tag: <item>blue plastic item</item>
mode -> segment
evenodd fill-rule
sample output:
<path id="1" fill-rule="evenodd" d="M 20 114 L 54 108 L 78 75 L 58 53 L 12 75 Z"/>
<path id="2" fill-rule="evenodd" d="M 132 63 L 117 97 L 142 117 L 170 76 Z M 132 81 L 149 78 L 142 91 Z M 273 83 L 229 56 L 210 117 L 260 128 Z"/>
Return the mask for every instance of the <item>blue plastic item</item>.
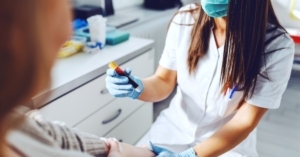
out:
<path id="1" fill-rule="evenodd" d="M 75 35 L 78 36 L 84 37 L 87 38 L 87 41 L 90 41 L 90 34 L 89 27 L 88 25 L 86 26 L 81 28 L 75 31 Z M 106 28 L 106 32 L 107 34 L 112 31 L 116 30 L 116 29 L 115 27 L 107 26 Z"/>
<path id="2" fill-rule="evenodd" d="M 73 22 L 73 26 L 74 30 L 77 30 L 83 27 L 85 27 L 89 24 L 84 20 L 80 19 L 75 19 Z"/>
<path id="3" fill-rule="evenodd" d="M 106 44 L 109 45 L 115 45 L 123 42 L 129 39 L 130 34 L 128 32 L 119 30 L 113 30 L 115 31 L 108 32 L 106 36 Z"/>

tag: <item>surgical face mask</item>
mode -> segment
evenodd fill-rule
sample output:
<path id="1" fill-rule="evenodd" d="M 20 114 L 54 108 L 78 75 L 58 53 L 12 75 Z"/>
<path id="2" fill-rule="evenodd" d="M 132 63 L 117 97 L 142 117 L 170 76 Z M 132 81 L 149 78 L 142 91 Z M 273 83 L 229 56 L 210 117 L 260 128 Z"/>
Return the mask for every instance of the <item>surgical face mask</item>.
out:
<path id="1" fill-rule="evenodd" d="M 214 18 L 218 18 L 222 17 L 227 16 L 228 4 L 228 0 L 201 0 L 201 4 L 203 9 L 206 13 L 209 16 Z"/>

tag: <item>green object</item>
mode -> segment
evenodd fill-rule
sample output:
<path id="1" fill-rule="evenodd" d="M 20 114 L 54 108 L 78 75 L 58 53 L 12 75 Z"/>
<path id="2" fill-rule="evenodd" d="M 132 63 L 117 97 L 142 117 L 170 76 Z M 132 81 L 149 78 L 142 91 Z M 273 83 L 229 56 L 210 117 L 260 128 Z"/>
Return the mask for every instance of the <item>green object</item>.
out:
<path id="1" fill-rule="evenodd" d="M 129 39 L 129 35 L 130 36 L 128 32 L 119 30 L 112 30 L 114 31 L 107 32 L 106 37 L 106 44 L 109 45 L 116 45 L 125 41 Z"/>

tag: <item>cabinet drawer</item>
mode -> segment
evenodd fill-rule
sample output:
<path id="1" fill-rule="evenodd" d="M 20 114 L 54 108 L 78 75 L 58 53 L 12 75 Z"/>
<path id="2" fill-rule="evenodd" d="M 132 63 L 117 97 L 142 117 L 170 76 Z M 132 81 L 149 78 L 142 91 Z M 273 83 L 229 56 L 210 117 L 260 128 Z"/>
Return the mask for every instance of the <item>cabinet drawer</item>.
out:
<path id="1" fill-rule="evenodd" d="M 153 107 L 151 103 L 146 103 L 139 109 L 122 123 L 118 126 L 112 131 L 106 135 L 104 136 L 108 138 L 110 137 L 114 137 L 120 141 L 133 145 L 148 131 L 152 124 L 153 118 Z"/>
<path id="2" fill-rule="evenodd" d="M 138 100 L 134 100 L 127 98 L 123 99 L 117 99 L 112 102 L 85 120 L 79 124 L 74 127 L 77 128 L 82 131 L 90 133 L 96 135 L 100 137 L 103 136 L 110 131 L 116 126 L 123 120 L 127 117 L 143 104 L 144 102 Z"/>
<path id="3" fill-rule="evenodd" d="M 47 119 L 51 120 L 55 120 L 62 121 L 66 123 L 71 126 L 73 126 L 83 119 L 85 118 L 95 111 L 114 99 L 114 97 L 109 94 L 106 90 L 106 86 L 105 81 L 106 75 L 104 75 L 83 86 L 62 97 L 55 101 L 40 109 L 41 114 Z"/>

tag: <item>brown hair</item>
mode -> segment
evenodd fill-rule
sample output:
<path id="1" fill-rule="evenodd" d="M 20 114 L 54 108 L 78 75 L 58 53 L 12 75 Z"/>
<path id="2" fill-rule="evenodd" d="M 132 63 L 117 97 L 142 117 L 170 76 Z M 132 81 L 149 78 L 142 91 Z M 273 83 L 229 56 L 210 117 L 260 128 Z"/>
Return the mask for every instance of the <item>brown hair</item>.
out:
<path id="1" fill-rule="evenodd" d="M 0 5 L 0 74 L 0 104 L 0 155 L 4 156 L 5 135 L 8 131 L 15 123 L 12 123 L 11 114 L 17 106 L 25 103 L 42 90 L 49 86 L 50 77 L 49 75 L 53 62 L 50 58 L 51 53 L 48 53 L 44 46 L 46 42 L 46 38 L 43 34 L 42 26 L 43 18 L 43 10 L 52 1 L 37 0 L 23 1 L 1 0 Z"/>
<path id="2" fill-rule="evenodd" d="M 270 0 L 230 0 L 228 6 L 226 37 L 224 48 L 223 62 L 222 67 L 220 84 L 222 85 L 222 89 L 221 93 L 225 91 L 228 87 L 232 87 L 239 84 L 239 90 L 244 90 L 244 95 L 242 101 L 247 97 L 251 97 L 254 91 L 258 75 L 260 75 L 265 78 L 270 79 L 265 75 L 260 74 L 260 70 L 264 60 L 265 60 L 265 55 L 277 51 L 265 52 L 265 46 L 269 40 L 265 41 L 266 32 L 272 31 L 279 28 L 284 29 L 280 24 L 275 14 Z M 201 59 L 208 52 L 211 29 L 213 26 L 213 19 L 207 15 L 199 4 L 196 4 L 196 8 L 185 11 L 178 12 L 178 13 L 187 12 L 191 13 L 194 17 L 196 16 L 191 35 L 191 44 L 188 53 L 187 63 L 189 68 L 189 73 L 192 74 L 196 70 L 198 63 Z M 276 27 L 268 30 L 267 27 L 268 23 L 272 24 Z"/>

